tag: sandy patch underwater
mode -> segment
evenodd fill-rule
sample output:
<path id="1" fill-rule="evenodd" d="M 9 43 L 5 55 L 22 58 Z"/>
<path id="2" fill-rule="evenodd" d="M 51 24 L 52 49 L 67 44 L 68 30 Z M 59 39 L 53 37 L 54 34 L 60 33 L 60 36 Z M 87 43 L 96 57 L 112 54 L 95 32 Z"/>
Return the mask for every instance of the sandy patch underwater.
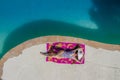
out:
<path id="1" fill-rule="evenodd" d="M 58 63 L 46 62 L 45 60 L 45 56 L 42 55 L 38 52 L 42 51 L 46 51 L 46 44 L 38 44 L 40 45 L 36 45 L 29 48 L 24 49 L 20 55 L 19 56 L 8 59 L 4 64 L 3 71 L 2 79 L 5 80 L 55 80 L 53 79 L 60 80 L 81 80 L 101 80 L 99 79 L 106 80 L 119 80 L 120 78 L 120 62 L 119 64 L 120 56 L 120 52 L 118 51 L 113 51 L 102 49 L 101 48 L 97 49 L 93 47 L 86 45 L 86 47 L 85 64 L 79 65 L 57 64 Z"/>

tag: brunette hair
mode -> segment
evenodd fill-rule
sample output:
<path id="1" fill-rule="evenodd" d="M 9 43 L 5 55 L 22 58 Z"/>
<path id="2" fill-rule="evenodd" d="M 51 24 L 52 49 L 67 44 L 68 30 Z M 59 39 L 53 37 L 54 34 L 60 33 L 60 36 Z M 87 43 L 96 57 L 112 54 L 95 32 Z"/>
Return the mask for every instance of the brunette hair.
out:
<path id="1" fill-rule="evenodd" d="M 65 49 L 65 51 L 70 51 L 80 48 L 80 44 L 76 44 L 76 46 L 72 49 Z"/>

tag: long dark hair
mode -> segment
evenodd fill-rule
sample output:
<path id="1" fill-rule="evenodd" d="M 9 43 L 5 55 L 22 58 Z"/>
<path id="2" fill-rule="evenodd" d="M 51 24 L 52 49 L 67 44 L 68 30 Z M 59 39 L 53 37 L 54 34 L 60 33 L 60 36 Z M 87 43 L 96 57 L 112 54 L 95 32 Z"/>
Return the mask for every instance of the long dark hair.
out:
<path id="1" fill-rule="evenodd" d="M 79 44 L 75 44 L 77 45 L 72 49 L 65 49 L 65 51 L 70 51 L 80 48 L 80 45 Z"/>

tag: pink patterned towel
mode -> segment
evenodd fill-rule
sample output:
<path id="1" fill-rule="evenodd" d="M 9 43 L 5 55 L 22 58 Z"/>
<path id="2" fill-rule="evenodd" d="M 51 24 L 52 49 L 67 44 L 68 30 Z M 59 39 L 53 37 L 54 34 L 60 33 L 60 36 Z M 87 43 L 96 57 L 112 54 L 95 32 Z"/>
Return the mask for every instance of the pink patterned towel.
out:
<path id="1" fill-rule="evenodd" d="M 72 54 L 68 52 L 70 51 L 70 52 L 77 46 L 75 45 L 79 45 L 81 51 L 78 50 L 78 60 L 68 57 L 64 56 L 60 57 L 52 56 L 47 56 L 46 59 L 47 62 L 52 62 L 66 64 L 84 64 L 85 58 L 85 45 L 83 44 L 77 43 L 63 42 L 57 42 L 53 43 L 47 43 L 47 50 L 49 53 L 49 49 L 50 50 L 52 46 L 54 46 L 53 49 L 52 47 L 53 51 L 55 54 L 59 52 L 59 50 L 63 49 L 61 50 L 69 50 L 66 54 L 65 52 L 65 56 L 67 54 Z M 59 47 L 60 49 L 58 49 L 54 48 L 54 47 Z"/>

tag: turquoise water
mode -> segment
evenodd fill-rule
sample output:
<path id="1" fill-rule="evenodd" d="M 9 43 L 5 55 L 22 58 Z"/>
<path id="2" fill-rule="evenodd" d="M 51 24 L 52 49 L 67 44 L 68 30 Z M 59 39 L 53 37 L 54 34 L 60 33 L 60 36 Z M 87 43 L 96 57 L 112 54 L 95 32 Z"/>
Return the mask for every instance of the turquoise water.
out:
<path id="1" fill-rule="evenodd" d="M 107 1 L 87 0 L 0 0 L 0 57 L 1 57 L 8 51 L 12 48 L 21 43 L 27 40 L 37 37 L 48 35 L 58 35 L 71 36 L 78 37 L 90 40 L 93 40 L 105 43 L 116 44 L 120 44 L 120 5 L 119 7 L 120 2 L 116 0 L 109 0 L 109 4 Z M 112 5 L 114 7 L 109 7 Z"/>

